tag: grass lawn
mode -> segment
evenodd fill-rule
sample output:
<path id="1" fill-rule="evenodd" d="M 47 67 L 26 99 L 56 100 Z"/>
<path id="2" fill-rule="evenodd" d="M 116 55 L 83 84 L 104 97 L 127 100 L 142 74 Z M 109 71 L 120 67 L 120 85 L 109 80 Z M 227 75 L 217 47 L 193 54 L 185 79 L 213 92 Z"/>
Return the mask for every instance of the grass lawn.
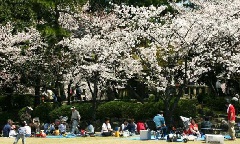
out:
<path id="1" fill-rule="evenodd" d="M 108 137 L 78 137 L 76 138 L 27 138 L 26 140 L 26 144 L 144 144 L 153 144 L 166 143 L 170 143 L 163 140 L 134 140 L 130 138 L 126 138 Z M 12 144 L 14 140 L 14 138 L 8 138 L 0 137 L 0 144 Z M 240 139 L 238 139 L 234 141 L 226 140 L 225 139 L 224 144 L 238 144 L 240 143 Z M 204 141 L 188 141 L 187 144 L 200 144 L 205 143 Z M 18 143 L 18 144 L 22 144 L 21 139 L 20 139 Z M 177 143 L 179 144 L 183 142 L 171 142 L 173 143 Z"/>

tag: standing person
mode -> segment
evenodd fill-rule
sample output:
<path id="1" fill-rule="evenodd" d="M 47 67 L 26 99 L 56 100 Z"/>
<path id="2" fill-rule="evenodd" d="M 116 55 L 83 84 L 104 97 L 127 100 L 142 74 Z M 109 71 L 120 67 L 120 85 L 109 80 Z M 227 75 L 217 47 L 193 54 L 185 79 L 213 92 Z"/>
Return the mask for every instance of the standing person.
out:
<path id="1" fill-rule="evenodd" d="M 153 122 L 154 121 L 156 126 L 156 130 L 159 130 L 163 132 L 161 133 L 163 133 L 161 138 L 164 138 L 166 135 L 167 128 L 165 122 L 165 118 L 163 116 L 163 111 L 160 111 L 159 114 L 158 114 L 153 118 Z"/>
<path id="2" fill-rule="evenodd" d="M 5 126 L 3 128 L 3 137 L 9 137 L 9 133 L 11 129 L 12 124 L 12 120 L 10 119 L 9 118 L 6 125 L 5 123 Z"/>
<path id="3" fill-rule="evenodd" d="M 68 101 L 68 105 L 70 105 L 71 101 L 70 103 L 71 99 L 71 98 L 73 94 L 73 87 L 72 89 L 73 80 L 71 79 L 68 85 L 68 92 L 67 90 L 68 95 L 67 99 Z"/>
<path id="4" fill-rule="evenodd" d="M 235 138 L 236 140 L 234 127 L 235 123 L 235 110 L 234 106 L 229 102 L 231 101 L 227 101 L 226 105 L 228 108 L 227 107 L 228 121 L 228 131 L 231 138 L 231 140 L 235 140 Z"/>
<path id="5" fill-rule="evenodd" d="M 22 144 L 25 144 L 25 135 L 26 133 L 25 122 L 23 122 L 22 121 L 21 126 L 18 130 L 18 133 L 16 138 L 13 144 L 17 144 L 18 141 L 21 137 L 22 141 Z"/>
<path id="6" fill-rule="evenodd" d="M 77 83 L 76 86 L 76 95 L 75 96 L 77 99 L 78 100 L 82 101 L 81 92 L 82 94 L 81 89 L 79 83 Z"/>
<path id="7" fill-rule="evenodd" d="M 76 133 L 79 132 L 78 127 L 78 125 L 80 121 L 81 117 L 79 113 L 73 105 L 71 108 L 72 112 L 71 119 L 72 125 L 72 129 L 71 133 L 74 134 L 76 131 Z"/>

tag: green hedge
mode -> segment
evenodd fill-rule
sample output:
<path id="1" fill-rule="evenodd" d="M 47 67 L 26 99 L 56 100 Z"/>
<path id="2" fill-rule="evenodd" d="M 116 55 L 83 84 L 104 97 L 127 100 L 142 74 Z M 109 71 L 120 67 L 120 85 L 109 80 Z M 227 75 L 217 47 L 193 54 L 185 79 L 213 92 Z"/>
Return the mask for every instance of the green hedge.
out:
<path id="1" fill-rule="evenodd" d="M 54 109 L 58 107 L 58 105 L 53 103 L 43 103 L 34 108 L 33 112 L 32 113 L 32 118 L 37 117 L 39 117 L 40 121 L 45 122 L 49 121 L 51 120 L 49 116 L 50 112 L 54 110 Z"/>
<path id="2" fill-rule="evenodd" d="M 71 109 L 70 109 L 72 105 L 73 107 L 74 105 L 79 112 L 81 116 L 81 120 L 87 120 L 91 119 L 92 115 L 92 105 L 89 103 L 82 103 L 84 104 L 79 104 L 71 105 L 71 106 L 69 105 L 64 105 L 53 110 L 49 113 L 49 116 L 50 120 L 54 120 L 60 117 L 61 116 L 68 116 L 70 121 L 71 113 Z"/>
<path id="3" fill-rule="evenodd" d="M 121 118 L 133 118 L 136 120 L 143 120 L 152 119 L 160 110 L 164 110 L 164 105 L 162 101 L 156 102 L 137 103 L 135 102 L 112 101 L 111 101 L 110 102 L 106 102 L 99 105 L 96 111 L 96 119 L 102 120 L 106 117 L 123 119 Z M 189 100 L 181 99 L 178 104 L 178 107 L 174 110 L 173 116 L 174 120 L 178 120 L 179 116 L 192 117 L 196 117 L 200 114 L 200 110 L 202 111 L 201 115 L 212 115 L 212 112 L 217 110 L 225 108 L 221 106 L 220 108 L 216 106 L 223 101 L 220 99 L 215 99 L 210 106 L 205 105 L 204 108 L 201 108 L 197 100 Z M 70 119 L 71 113 L 70 109 L 72 105 L 63 105 L 59 107 L 57 104 L 51 103 L 43 103 L 38 106 L 34 109 L 32 113 L 32 117 L 39 117 L 42 122 L 49 120 L 53 121 L 61 116 L 68 116 Z M 74 105 L 79 112 L 81 116 L 81 120 L 84 121 L 92 119 L 92 112 L 93 112 L 91 103 L 80 103 Z M 18 117 L 25 111 L 25 107 L 18 112 Z M 212 107 L 215 108 L 216 109 L 212 109 Z M 5 118 L 8 116 L 4 116 Z"/>
<path id="4" fill-rule="evenodd" d="M 0 96 L 0 105 L 3 111 L 11 109 L 18 109 L 28 106 L 33 106 L 34 102 L 34 95 L 28 94 L 15 94 L 11 95 L 4 95 Z"/>
<path id="5" fill-rule="evenodd" d="M 13 102 L 15 106 L 15 107 L 20 108 L 28 106 L 33 106 L 34 102 L 34 95 L 28 94 L 23 95 L 21 94 L 17 95 L 19 94 L 17 94 L 13 96 Z"/>
<path id="6" fill-rule="evenodd" d="M 143 103 L 145 104 L 130 102 L 116 101 L 112 101 L 103 104 L 98 107 L 97 112 L 97 118 L 102 119 L 106 118 L 104 117 L 117 118 L 134 118 L 138 120 L 148 119 L 153 117 L 161 108 L 162 111 L 163 107 L 163 103 L 161 102 L 155 102 Z"/>
<path id="7" fill-rule="evenodd" d="M 174 112 L 174 117 L 175 119 L 179 119 L 180 116 L 189 117 L 197 117 L 198 112 L 197 109 L 198 102 L 197 100 L 193 100 L 181 99 L 179 102 L 177 107 L 175 111 Z"/>

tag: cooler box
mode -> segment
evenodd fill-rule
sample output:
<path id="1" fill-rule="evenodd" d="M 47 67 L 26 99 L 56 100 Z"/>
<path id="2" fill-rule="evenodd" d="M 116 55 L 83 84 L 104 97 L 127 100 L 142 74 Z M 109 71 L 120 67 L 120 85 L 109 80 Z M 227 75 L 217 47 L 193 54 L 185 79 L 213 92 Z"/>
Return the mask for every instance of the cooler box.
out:
<path id="1" fill-rule="evenodd" d="M 217 144 L 215 143 L 224 144 L 224 136 L 220 135 L 207 134 L 205 135 L 206 137 L 206 143 L 214 143 Z"/>
<path id="2" fill-rule="evenodd" d="M 147 130 L 140 130 L 140 140 L 150 140 L 151 138 L 151 131 Z"/>

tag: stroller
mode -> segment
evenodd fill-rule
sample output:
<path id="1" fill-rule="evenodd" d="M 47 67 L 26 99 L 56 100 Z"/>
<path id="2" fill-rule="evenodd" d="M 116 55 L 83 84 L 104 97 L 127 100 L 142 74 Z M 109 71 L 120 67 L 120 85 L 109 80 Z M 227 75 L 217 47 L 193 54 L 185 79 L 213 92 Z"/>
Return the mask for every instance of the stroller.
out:
<path id="1" fill-rule="evenodd" d="M 173 127 L 170 133 L 167 138 L 167 141 L 171 142 L 184 141 L 182 142 L 186 143 L 190 140 L 194 140 L 195 138 L 195 137 L 193 138 L 184 134 L 189 128 L 190 123 L 191 119 L 191 117 L 189 118 L 181 116 L 180 117 L 180 118 L 183 123 L 183 127 L 181 128 L 175 128 Z"/>

